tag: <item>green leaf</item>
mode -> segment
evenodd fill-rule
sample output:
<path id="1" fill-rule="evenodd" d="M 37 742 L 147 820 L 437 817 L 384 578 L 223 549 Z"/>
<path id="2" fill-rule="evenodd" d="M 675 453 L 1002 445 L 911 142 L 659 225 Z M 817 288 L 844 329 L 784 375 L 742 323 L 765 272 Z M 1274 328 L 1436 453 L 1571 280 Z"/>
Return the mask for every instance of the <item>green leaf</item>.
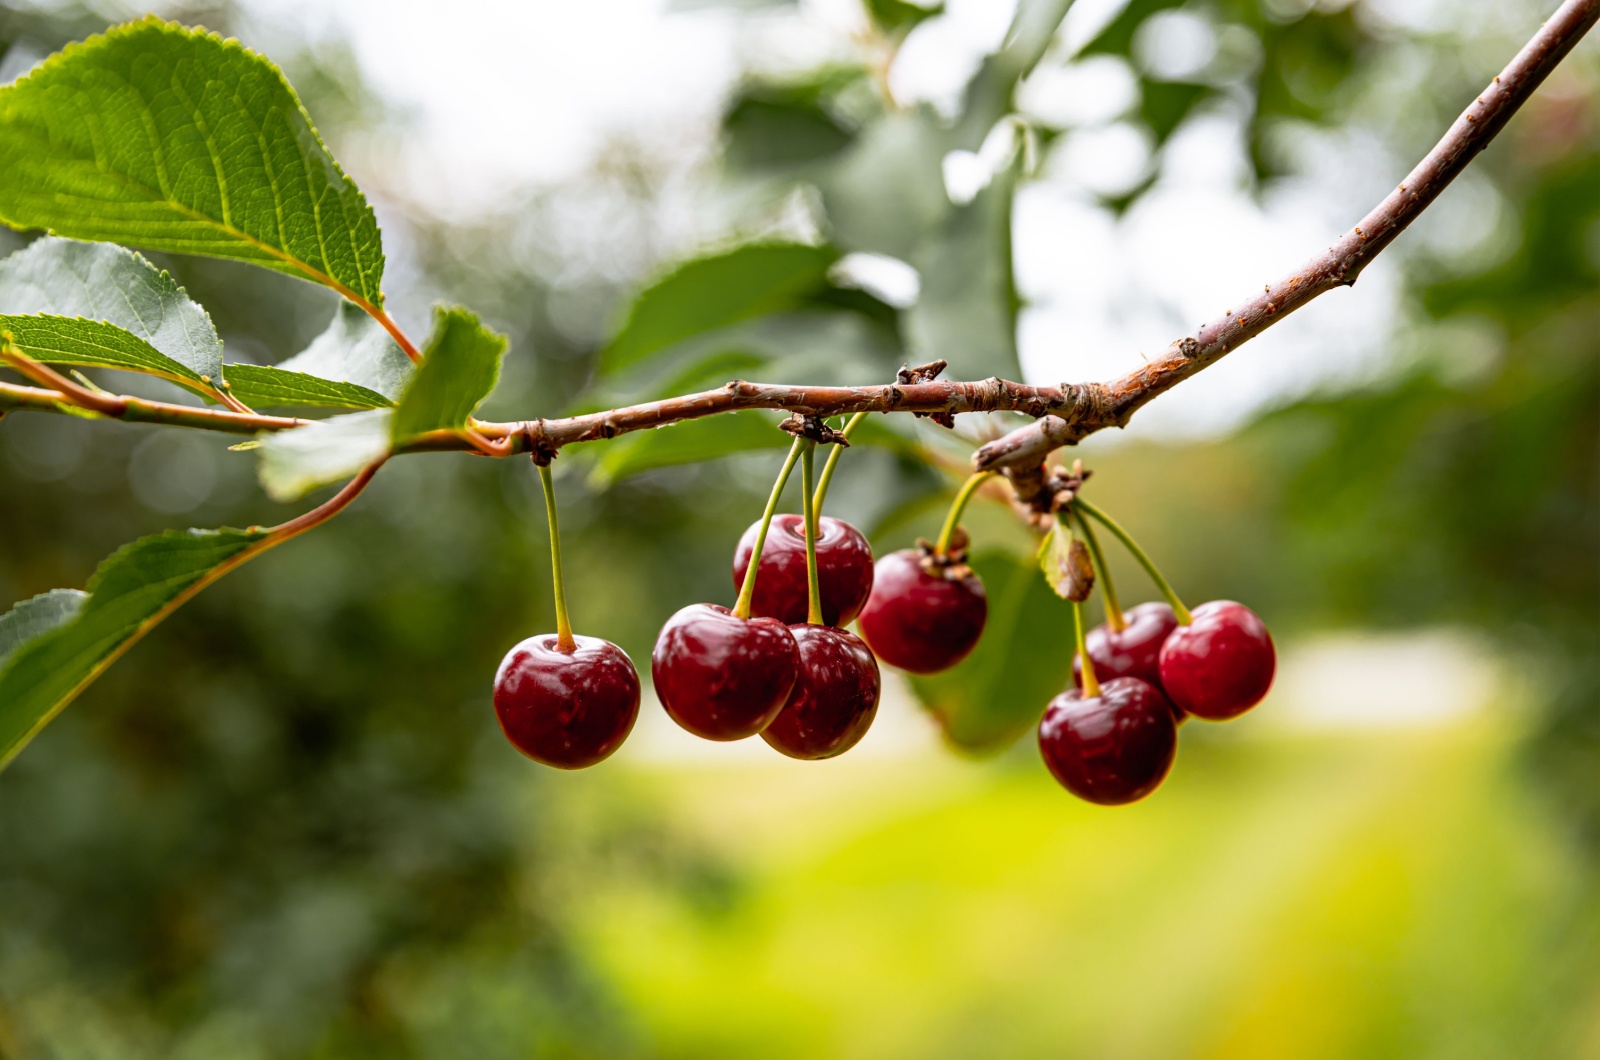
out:
<path id="1" fill-rule="evenodd" d="M 642 292 L 635 301 L 622 328 L 601 356 L 602 370 L 612 373 L 642 360 L 685 339 L 748 319 L 809 304 L 809 297 L 828 287 L 827 273 L 840 256 L 836 249 L 795 244 L 757 244 L 687 262 Z"/>
<path id="2" fill-rule="evenodd" d="M 292 406 L 334 407 L 356 409 L 390 408 L 394 404 L 383 395 L 353 384 L 327 380 L 311 374 L 286 370 L 280 367 L 238 364 L 227 366 L 231 393 L 242 402 L 256 408 Z"/>
<path id="3" fill-rule="evenodd" d="M 398 401 L 414 372 L 414 366 L 385 329 L 361 308 L 347 301 L 341 301 L 328 327 L 304 351 L 277 365 L 279 369 L 307 374 L 331 381 L 349 383 L 381 395 L 391 402 Z"/>
<path id="4" fill-rule="evenodd" d="M 333 417 L 290 430 L 262 435 L 260 439 L 258 476 L 269 496 L 278 501 L 291 501 L 318 487 L 347 479 L 388 452 L 390 447 L 392 410 L 382 409 Z"/>
<path id="5" fill-rule="evenodd" d="M 1019 0 L 1003 46 L 985 59 L 967 88 L 965 109 L 954 130 L 956 145 L 975 151 L 993 126 L 1013 110 L 1017 84 L 1034 69 L 1047 52 L 1073 0 Z"/>
<path id="6" fill-rule="evenodd" d="M 464 428 L 472 412 L 492 391 L 498 380 L 500 361 L 507 347 L 507 338 L 486 328 L 475 314 L 461 307 L 435 309 L 434 329 L 420 365 L 401 398 L 391 426 L 393 439 L 398 442 L 432 430 Z"/>
<path id="7" fill-rule="evenodd" d="M 0 316 L 0 334 L 9 333 L 20 352 L 42 363 L 123 369 L 161 377 L 202 393 L 210 389 L 191 368 L 162 354 L 141 339 L 117 326 L 103 322 L 54 316 Z"/>
<path id="8" fill-rule="evenodd" d="M 57 713 L 146 632 L 265 535 L 261 532 L 231 530 L 169 532 L 138 540 L 106 558 L 89 582 L 87 601 L 80 598 L 77 613 L 50 630 L 25 641 L 0 664 L 0 767 L 9 762 Z M 57 602 L 41 606 L 60 609 L 72 606 L 50 593 L 29 603 L 52 598 Z"/>
<path id="9" fill-rule="evenodd" d="M 272 62 L 233 41 L 150 17 L 69 46 L 0 93 L 0 220 L 16 228 L 42 228 L 77 238 L 244 260 L 328 286 L 372 306 L 380 306 L 384 262 L 379 229 L 371 208 L 322 143 L 295 93 Z"/>
<path id="10" fill-rule="evenodd" d="M 189 369 L 195 377 L 223 378 L 223 345 L 207 312 L 167 273 L 124 247 L 45 237 L 0 262 L 0 314 L 42 314 L 99 321 L 115 325 L 147 343 L 154 350 Z"/>
<path id="11" fill-rule="evenodd" d="M 907 32 L 925 19 L 944 13 L 945 4 L 941 2 L 923 5 L 902 0 L 865 0 L 865 5 L 874 22 L 883 29 L 890 32 Z"/>
<path id="12" fill-rule="evenodd" d="M 64 624 L 78 615 L 88 594 L 78 590 L 56 589 L 18 603 L 8 612 L 0 616 L 0 667 L 4 666 L 6 659 L 26 642 Z"/>
<path id="13" fill-rule="evenodd" d="M 792 442 L 792 437 L 778 429 L 775 414 L 762 411 L 745 411 L 680 422 L 652 430 L 639 431 L 613 438 L 603 450 L 592 474 L 592 481 L 599 485 L 609 484 L 632 475 L 658 468 L 699 462 L 737 453 L 769 449 L 787 449 Z"/>
<path id="14" fill-rule="evenodd" d="M 756 80 L 742 86 L 724 113 L 722 125 L 727 163 L 732 167 L 760 171 L 781 171 L 820 163 L 839 154 L 855 140 L 856 125 L 843 116 L 834 102 L 842 93 L 867 81 L 871 72 L 859 66 L 826 66 L 794 81 Z"/>
<path id="15" fill-rule="evenodd" d="M 1087 600 L 1094 585 L 1095 575 L 1086 546 L 1076 538 L 1066 525 L 1056 522 L 1041 543 L 1037 556 L 1038 566 L 1050 588 L 1061 598 L 1081 602 Z"/>
<path id="16" fill-rule="evenodd" d="M 987 586 L 989 609 L 985 632 L 974 652 L 958 666 L 939 675 L 910 677 L 913 692 L 939 721 L 949 742 L 960 748 L 978 753 L 1000 750 L 1037 724 L 1049 700 L 1064 689 L 1071 674 L 1072 657 L 1071 606 L 1055 596 L 1032 562 L 1007 552 L 989 552 L 976 557 L 970 565 Z"/>
<path id="17" fill-rule="evenodd" d="M 1016 341 L 1017 316 L 1020 304 L 1013 277 L 1011 225 L 1014 194 L 1020 163 L 1020 156 L 966 205 L 952 209 L 909 258 L 921 277 L 921 295 L 905 315 L 907 338 L 919 357 L 946 359 L 949 363 L 948 378 L 973 379 L 994 375 L 1010 379 L 1021 377 Z"/>
<path id="18" fill-rule="evenodd" d="M 415 368 L 384 328 L 367 313 L 349 301 L 341 301 L 328 327 L 305 350 L 274 367 L 230 364 L 227 369 L 233 394 L 247 404 L 257 407 L 284 406 L 320 406 L 364 409 L 392 407 L 412 377 Z"/>
<path id="19" fill-rule="evenodd" d="M 1213 92 L 1207 85 L 1175 82 L 1160 82 L 1146 79 L 1141 82 L 1140 116 L 1153 132 L 1158 145 L 1164 142 L 1198 104 Z"/>

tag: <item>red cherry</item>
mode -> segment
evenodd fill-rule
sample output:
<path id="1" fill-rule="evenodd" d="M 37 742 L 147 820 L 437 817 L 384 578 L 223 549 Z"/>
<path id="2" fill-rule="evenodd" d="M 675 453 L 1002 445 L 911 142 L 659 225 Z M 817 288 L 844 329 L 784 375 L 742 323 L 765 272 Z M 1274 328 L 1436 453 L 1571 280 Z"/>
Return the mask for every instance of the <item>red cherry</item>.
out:
<path id="1" fill-rule="evenodd" d="M 796 643 L 787 626 L 772 618 L 740 619 L 724 606 L 697 604 L 682 608 L 671 617 L 661 631 L 652 654 L 652 673 L 655 690 L 668 714 L 685 729 L 704 738 L 722 741 L 744 739 L 767 727 L 783 707 L 794 684 L 800 663 Z"/>
<path id="2" fill-rule="evenodd" d="M 841 627 L 856 618 L 873 588 L 873 554 L 864 536 L 849 523 L 826 516 L 819 518 L 816 549 L 823 622 Z M 809 590 L 806 564 L 804 518 L 798 514 L 777 514 L 773 519 L 764 545 L 752 607 L 752 615 L 776 618 L 789 626 L 806 623 L 809 613 Z M 748 528 L 737 546 L 732 568 L 735 588 L 741 588 L 759 529 L 759 521 Z"/>
<path id="3" fill-rule="evenodd" d="M 1160 689 L 1159 655 L 1164 642 L 1178 624 L 1172 608 L 1166 602 L 1147 602 L 1124 613 L 1125 629 L 1118 631 L 1105 624 L 1096 627 L 1086 635 L 1088 652 L 1094 663 L 1096 676 L 1103 682 L 1119 677 L 1136 677 Z M 1073 682 L 1081 687 L 1082 668 L 1081 659 L 1074 655 Z M 1176 718 L 1181 723 L 1188 715 L 1174 704 Z"/>
<path id="4" fill-rule="evenodd" d="M 1193 623 L 1174 629 L 1161 650 L 1159 662 L 1162 686 L 1175 704 L 1198 717 L 1213 720 L 1232 719 L 1255 705 L 1266 695 L 1275 674 L 1275 646 L 1265 625 L 1253 611 L 1232 601 L 1212 601 L 1193 609 Z"/>
<path id="5" fill-rule="evenodd" d="M 504 658 L 495 677 L 493 701 L 505 737 L 523 754 L 546 765 L 567 769 L 580 769 L 601 762 L 620 746 L 636 721 L 640 699 L 640 681 L 631 660 L 620 648 L 602 639 L 577 635 L 573 651 L 561 651 L 556 633 L 531 637 L 517 644 Z"/>
<path id="6" fill-rule="evenodd" d="M 987 596 L 982 581 L 963 564 L 930 568 L 920 550 L 901 550 L 884 557 L 877 565 L 872 594 L 859 619 L 859 629 L 874 652 L 885 662 L 912 673 L 932 674 L 956 665 L 973 649 L 982 634 L 987 614 Z"/>
<path id="7" fill-rule="evenodd" d="M 1078 797 L 1102 805 L 1120 805 L 1133 802 L 1152 792 L 1165 777 L 1175 756 L 1177 729 L 1170 703 L 1156 688 L 1136 678 L 1116 678 L 1102 685 L 1099 697 L 1086 697 L 1077 687 L 1053 698 L 1039 726 L 1039 745 L 1046 764 L 1059 783 Z"/>
<path id="8" fill-rule="evenodd" d="M 855 745 L 865 734 L 875 716 L 881 689 L 878 664 L 864 643 L 851 633 L 834 627 L 804 624 L 790 627 L 799 651 L 800 666 L 797 680 L 781 713 L 760 735 L 768 744 L 789 757 L 804 759 L 825 759 L 841 754 Z"/>

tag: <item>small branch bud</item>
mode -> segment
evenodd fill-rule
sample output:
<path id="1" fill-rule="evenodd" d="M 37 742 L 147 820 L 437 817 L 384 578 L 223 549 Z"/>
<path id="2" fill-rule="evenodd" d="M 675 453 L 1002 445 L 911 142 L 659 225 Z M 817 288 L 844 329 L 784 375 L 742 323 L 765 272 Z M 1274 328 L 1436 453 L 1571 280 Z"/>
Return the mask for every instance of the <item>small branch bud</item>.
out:
<path id="1" fill-rule="evenodd" d="M 796 412 L 779 424 L 779 429 L 796 437 L 803 438 L 821 444 L 833 444 L 842 447 L 849 447 L 848 438 L 841 432 L 827 425 L 822 417 Z"/>

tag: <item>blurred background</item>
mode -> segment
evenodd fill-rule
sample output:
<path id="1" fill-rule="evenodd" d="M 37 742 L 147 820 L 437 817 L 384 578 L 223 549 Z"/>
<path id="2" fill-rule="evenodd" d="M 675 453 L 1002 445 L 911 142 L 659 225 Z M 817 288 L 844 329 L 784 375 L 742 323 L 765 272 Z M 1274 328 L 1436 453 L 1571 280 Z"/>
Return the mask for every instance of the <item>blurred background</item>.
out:
<path id="1" fill-rule="evenodd" d="M 1373 268 L 1076 453 L 1096 471 L 1090 494 L 1136 532 L 1189 602 L 1234 597 L 1261 612 L 1278 636 L 1283 669 L 1268 702 L 1230 726 L 1185 725 L 1173 776 L 1145 803 L 1112 811 L 1075 802 L 1042 769 L 1029 731 L 1068 673 L 1070 613 L 1030 572 L 1030 537 L 998 503 L 969 514 L 993 608 L 985 645 L 953 674 L 911 685 L 896 675 L 869 739 L 835 762 L 793 763 L 756 742 L 713 746 L 678 732 L 650 699 L 625 749 L 591 772 L 561 775 L 523 761 L 498 734 L 487 693 L 497 660 L 515 640 L 553 626 L 542 505 L 527 463 L 426 455 L 394 462 L 352 512 L 214 586 L 133 650 L 0 775 L 0 1057 L 1412 1057 L 1600 1057 L 1600 40 L 1584 42 L 1468 173 Z M 1006 0 L 769 2 L 236 0 L 152 10 L 237 35 L 281 64 L 385 228 L 391 310 L 416 335 L 437 300 L 464 301 L 513 338 L 491 417 L 552 415 L 742 378 L 818 382 L 884 381 L 901 362 L 947 357 L 952 378 L 1103 379 L 1119 374 L 1325 246 L 1393 186 L 1555 6 L 1548 0 Z M 685 602 L 731 601 L 730 552 L 767 492 L 785 439 L 758 413 L 571 450 L 557 463 L 575 623 L 646 660 L 659 624 Z M 0 425 L 0 605 L 85 578 L 118 545 L 161 528 L 282 521 L 226 438 L 19 414 Z M 829 504 L 886 550 L 933 532 L 972 445 L 1015 424 L 1001 415 L 959 429 L 879 421 L 844 458 Z M 211 311 L 234 359 L 273 363 L 304 348 L 336 310 L 327 292 L 238 264 L 160 258 Z M 65 44 L 148 10 L 110 0 L 0 0 L 0 83 Z M 684 334 L 650 334 L 629 306 L 654 289 L 700 322 Z M 730 275 L 780 294 L 718 318 Z M 1155 595 L 1124 563 L 1125 602 Z"/>

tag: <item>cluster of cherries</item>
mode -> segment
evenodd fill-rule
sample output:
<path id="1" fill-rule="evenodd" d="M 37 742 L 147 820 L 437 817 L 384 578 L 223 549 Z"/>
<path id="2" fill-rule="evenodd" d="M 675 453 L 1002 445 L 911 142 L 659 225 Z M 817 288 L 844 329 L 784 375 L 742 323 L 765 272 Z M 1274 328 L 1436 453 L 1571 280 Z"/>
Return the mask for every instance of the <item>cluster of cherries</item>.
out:
<path id="1" fill-rule="evenodd" d="M 958 496 L 939 540 L 875 559 L 865 537 L 846 521 L 816 515 L 836 451 L 817 494 L 812 493 L 812 442 L 797 441 L 763 516 L 740 539 L 731 564 L 739 596 L 733 608 L 704 602 L 683 607 L 664 624 L 651 655 L 654 688 L 667 713 L 684 729 L 708 740 L 731 741 L 756 736 L 793 759 L 826 759 L 842 754 L 861 741 L 876 715 L 882 689 L 878 660 L 920 675 L 956 666 L 977 645 L 988 613 L 984 584 L 964 563 L 957 518 L 981 479 L 976 476 Z M 1191 715 L 1209 719 L 1234 718 L 1264 697 L 1276 667 L 1271 639 L 1259 618 L 1236 602 L 1210 602 L 1189 613 L 1121 528 L 1093 509 L 1135 551 L 1172 601 L 1121 612 L 1106 582 L 1109 622 L 1085 634 L 1078 603 L 1075 686 L 1050 702 L 1039 728 L 1040 749 L 1052 774 L 1070 791 L 1094 803 L 1121 804 L 1141 798 L 1160 784 L 1174 760 L 1177 724 Z M 558 632 L 525 639 L 506 655 L 495 678 L 494 705 L 505 735 L 523 754 L 547 765 L 574 770 L 598 763 L 620 747 L 637 719 L 641 684 L 630 658 L 613 643 L 571 634 L 561 582 L 559 540 L 549 469 L 541 466 L 552 537 Z M 805 466 L 805 515 L 773 514 L 797 455 Z M 854 620 L 860 637 L 843 628 Z"/>
<path id="2" fill-rule="evenodd" d="M 1250 609 L 1232 601 L 1214 601 L 1195 608 L 1184 623 L 1169 603 L 1146 603 L 1120 615 L 1120 623 L 1100 625 L 1086 635 L 1086 648 L 1074 661 L 1074 686 L 1051 700 L 1038 729 L 1039 746 L 1047 766 L 1060 783 L 1079 797 L 1103 805 L 1120 805 L 1139 800 L 1160 786 L 1175 758 L 1178 726 L 1191 715 L 1211 721 L 1235 718 L 1261 701 L 1270 686 L 1275 672 L 1275 648 L 1265 624 Z M 1093 662 L 1091 675 L 1085 675 L 1082 664 L 1084 654 Z"/>
<path id="3" fill-rule="evenodd" d="M 866 538 L 845 520 L 813 516 L 812 442 L 798 440 L 763 516 L 742 537 L 733 556 L 733 578 L 741 593 L 733 609 L 708 602 L 683 607 L 664 624 L 651 656 L 654 690 L 670 717 L 691 734 L 720 742 L 759 736 L 790 758 L 823 759 L 842 754 L 862 740 L 876 714 L 882 691 L 878 659 L 912 672 L 927 673 L 953 666 L 969 653 L 980 637 L 988 611 L 983 583 L 952 555 L 936 554 L 932 546 L 892 553 L 876 563 Z M 565 615 L 557 543 L 552 554 L 556 570 L 558 633 L 527 638 L 506 654 L 495 679 L 494 704 L 505 735 L 527 757 L 569 770 L 594 765 L 619 748 L 636 720 L 640 696 L 639 677 L 624 651 L 607 641 L 572 635 Z M 806 516 L 773 512 L 797 455 L 805 460 Z M 541 467 L 554 542 L 558 535 L 548 468 Z M 865 640 L 842 628 L 856 621 Z"/>

